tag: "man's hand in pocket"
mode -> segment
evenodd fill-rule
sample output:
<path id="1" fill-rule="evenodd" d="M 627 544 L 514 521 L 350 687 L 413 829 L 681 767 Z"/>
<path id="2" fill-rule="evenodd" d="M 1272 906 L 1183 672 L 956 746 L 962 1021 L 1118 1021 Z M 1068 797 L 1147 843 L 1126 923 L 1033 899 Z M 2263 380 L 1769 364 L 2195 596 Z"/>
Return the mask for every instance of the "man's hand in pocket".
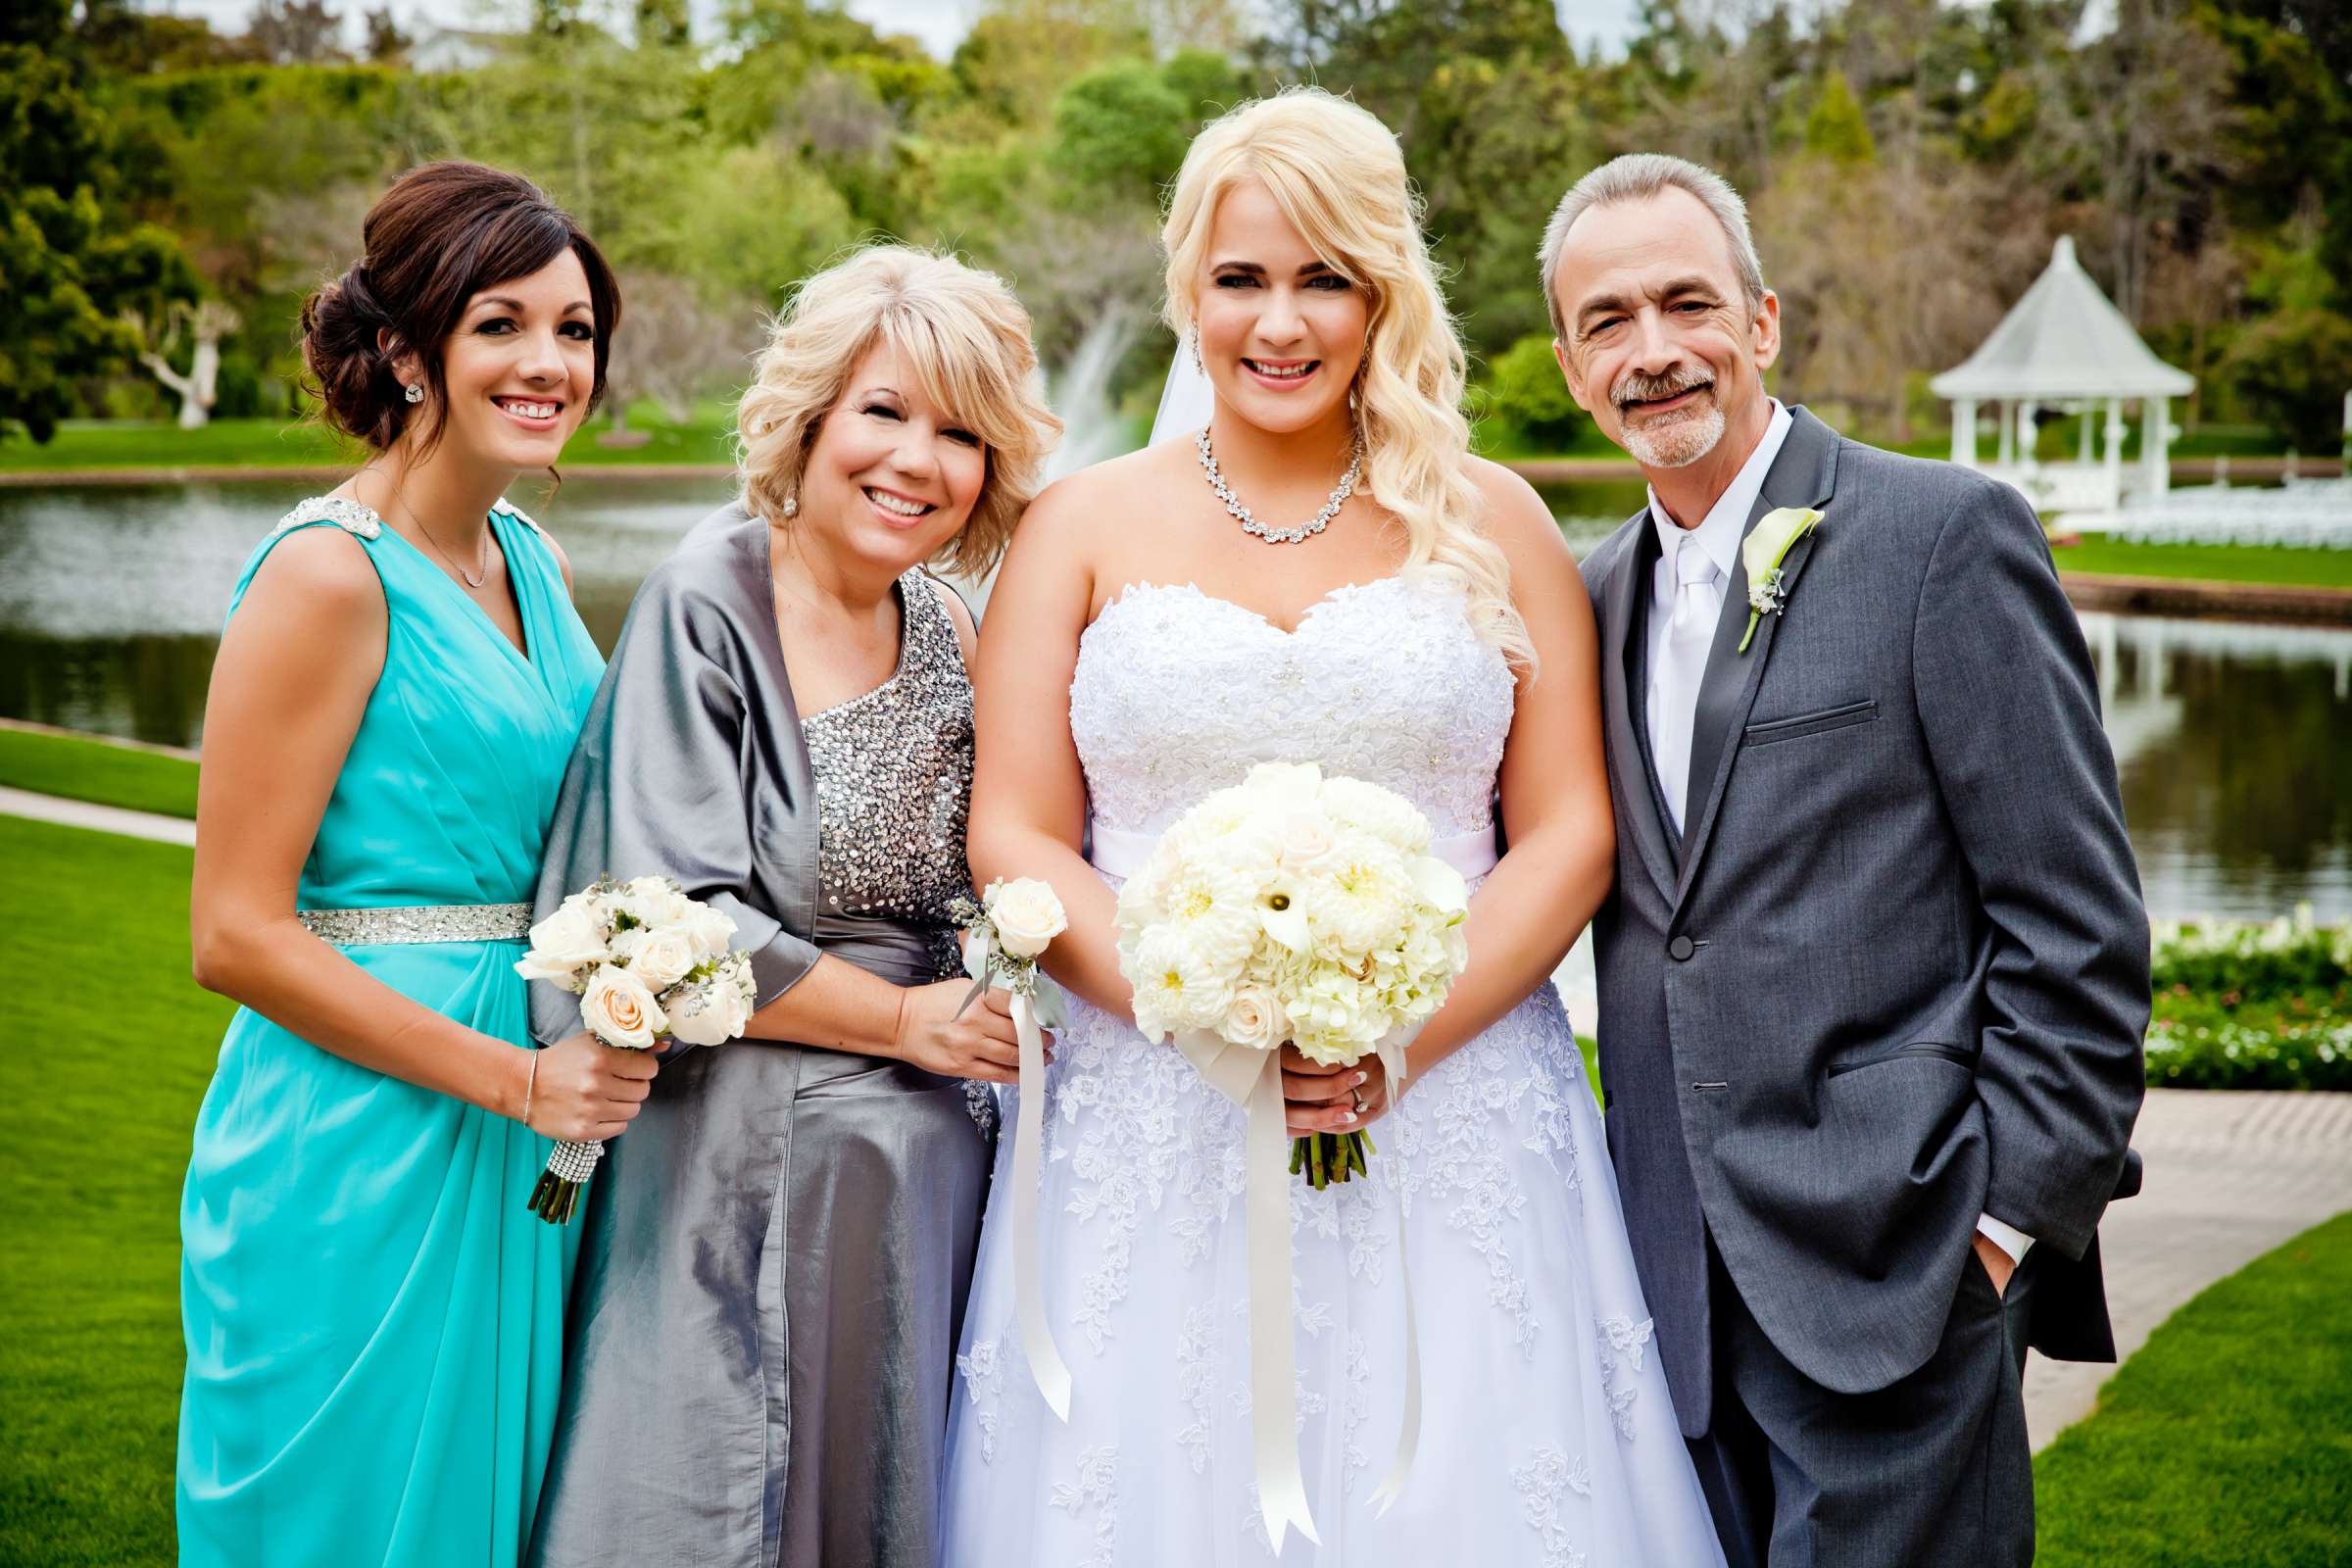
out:
<path id="1" fill-rule="evenodd" d="M 1980 1232 L 1974 1235 L 1973 1244 L 1977 1257 L 1986 1271 L 1998 1294 L 2004 1296 L 2016 1266 L 2015 1262 L 2001 1247 Z"/>

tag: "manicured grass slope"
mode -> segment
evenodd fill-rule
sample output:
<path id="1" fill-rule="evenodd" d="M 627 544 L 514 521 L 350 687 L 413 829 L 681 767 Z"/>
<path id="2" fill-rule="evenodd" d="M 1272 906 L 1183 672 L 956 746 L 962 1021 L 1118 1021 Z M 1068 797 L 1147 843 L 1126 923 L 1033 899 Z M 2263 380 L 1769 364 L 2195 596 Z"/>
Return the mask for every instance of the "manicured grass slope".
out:
<path id="1" fill-rule="evenodd" d="M 2062 1435 L 2035 1462 L 2040 1568 L 2339 1568 L 2352 1563 L 2352 1211 L 2313 1229 L 2203 1293 L 2171 1318 L 2107 1386 L 2096 1416 Z"/>
<path id="2" fill-rule="evenodd" d="M 177 758 L 108 745 L 103 742 L 0 728 L 0 785 L 87 802 L 192 819 L 196 812 L 198 768 L 196 763 Z"/>
<path id="3" fill-rule="evenodd" d="M 2352 589 L 2352 550 L 2252 546 L 2151 545 L 2113 542 L 2094 536 L 2082 543 L 2052 550 L 2059 571 L 2272 585 L 2306 586 Z"/>
<path id="4" fill-rule="evenodd" d="M 47 445 L 36 444 L 19 427 L 0 440 L 0 470 L 25 471 L 120 467 L 245 466 L 258 466 L 357 465 L 359 449 L 338 439 L 321 426 L 273 418 L 215 419 L 199 430 L 184 431 L 170 422 L 76 420 L 62 424 Z"/>
<path id="5" fill-rule="evenodd" d="M 194 1118 L 231 1005 L 197 989 L 188 976 L 187 850 L 0 817 L 0 857 L 9 866 L 3 909 L 17 974 L 43 977 L 36 994 L 62 999 L 60 1014 L 18 1029 L 0 1052 L 0 1102 L 10 1109 L 0 1159 L 0 1564 L 32 1565 L 169 1563 L 172 1558 L 172 1481 L 181 1351 L 177 1316 L 177 1200 Z"/>
<path id="6" fill-rule="evenodd" d="M 217 419 L 197 431 L 183 431 L 167 422 L 76 421 L 62 425 L 49 445 L 36 445 L 19 429 L 0 442 L 0 471 L 45 471 L 131 467 L 273 466 L 357 466 L 365 453 L 319 426 L 274 418 Z M 595 416 L 567 445 L 561 464 L 565 466 L 645 464 L 730 464 L 731 411 L 723 403 L 701 406 L 684 425 L 669 421 L 650 405 L 640 404 L 631 412 L 628 428 L 649 438 L 641 445 L 614 448 L 599 445 L 597 437 L 611 427 L 608 416 Z"/>

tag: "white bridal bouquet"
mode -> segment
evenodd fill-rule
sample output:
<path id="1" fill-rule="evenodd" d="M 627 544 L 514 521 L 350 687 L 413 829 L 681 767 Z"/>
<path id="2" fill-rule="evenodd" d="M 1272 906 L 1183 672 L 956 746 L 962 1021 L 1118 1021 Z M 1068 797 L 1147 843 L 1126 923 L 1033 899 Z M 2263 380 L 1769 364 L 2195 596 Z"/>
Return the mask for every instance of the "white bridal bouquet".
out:
<path id="1" fill-rule="evenodd" d="M 1206 1082 L 1246 1111 L 1244 1150 L 1251 1409 L 1258 1501 L 1270 1544 L 1278 1554 L 1289 1527 L 1317 1542 L 1298 1455 L 1292 1345 L 1291 1193 L 1282 1161 L 1287 1115 L 1276 1053 L 1287 1041 L 1316 1063 L 1346 1066 L 1379 1055 L 1394 1095 L 1404 1083 L 1405 1046 L 1442 1004 L 1467 960 L 1465 878 L 1435 854 L 1428 819 L 1400 795 L 1350 777 L 1325 777 L 1313 763 L 1256 765 L 1242 784 L 1210 794 L 1171 825 L 1118 898 L 1119 961 L 1144 1034 L 1170 1038 Z M 1396 1260 L 1405 1322 L 1404 1411 L 1394 1461 L 1371 1500 L 1383 1514 L 1404 1488 L 1418 1439 L 1419 1366 L 1404 1232 L 1399 1228 Z M 1360 1131 L 1291 1140 L 1288 1169 L 1318 1189 L 1365 1171 L 1373 1147 Z"/>
<path id="2" fill-rule="evenodd" d="M 728 948 L 736 928 L 733 919 L 684 895 L 676 881 L 648 875 L 623 882 L 607 877 L 565 899 L 556 910 L 530 929 L 530 951 L 514 967 L 527 980 L 544 980 L 581 997 L 582 1025 L 607 1047 L 651 1050 L 666 1039 L 689 1045 L 715 1046 L 742 1033 L 757 996 L 748 955 Z M 551 1224 L 566 1223 L 603 1150 L 602 1142 L 558 1142 L 528 1202 L 530 1208 Z"/>
<path id="3" fill-rule="evenodd" d="M 1287 1041 L 1319 1064 L 1352 1066 L 1367 1055 L 1394 1052 L 1439 1009 L 1466 961 L 1466 885 L 1460 872 L 1428 852 L 1433 833 L 1424 813 L 1393 791 L 1349 777 L 1325 777 L 1316 764 L 1268 763 L 1254 766 L 1242 784 L 1213 793 L 1189 809 L 1158 841 L 1144 869 L 1124 885 L 1118 900 L 1119 955 L 1139 1028 L 1152 1038 L 1211 1036 L 1228 1046 L 1271 1054 Z M 1318 1188 L 1364 1170 L 1373 1146 L 1359 1133 L 1295 1139 L 1290 1168 Z"/>

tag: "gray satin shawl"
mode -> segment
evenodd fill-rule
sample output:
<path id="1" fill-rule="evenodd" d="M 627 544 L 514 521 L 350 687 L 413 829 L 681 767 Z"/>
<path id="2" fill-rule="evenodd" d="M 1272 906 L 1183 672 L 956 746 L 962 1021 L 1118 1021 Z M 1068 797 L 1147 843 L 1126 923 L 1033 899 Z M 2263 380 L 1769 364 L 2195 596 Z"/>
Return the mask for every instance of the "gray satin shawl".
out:
<path id="1" fill-rule="evenodd" d="M 747 1042 L 669 1054 L 637 1120 L 612 1144 L 588 1192 L 566 1329 L 564 1394 L 529 1560 L 553 1568 L 586 1564 L 925 1568 L 936 1559 L 940 1470 L 954 1356 L 986 1191 L 991 1143 L 967 1107 L 964 1086 L 897 1061 L 793 1045 Z M 935 979 L 923 932 L 901 921 L 820 915 L 817 797 L 775 629 L 766 527 L 733 507 L 704 523 L 646 582 L 632 608 L 564 783 L 538 898 L 540 914 L 600 875 L 664 874 L 735 919 L 764 1005 L 830 954 L 903 985 Z M 533 1031 L 547 1043 L 578 1030 L 577 999 L 541 984 L 533 987 Z"/>
<path id="2" fill-rule="evenodd" d="M 736 946 L 751 952 L 760 1006 L 776 1000 L 813 966 L 819 886 L 815 791 L 775 626 L 767 527 L 735 505 L 707 519 L 641 585 L 571 760 L 547 844 L 535 911 L 544 919 L 564 897 L 604 875 L 664 874 L 737 922 Z M 579 1031 L 577 998 L 541 982 L 530 987 L 533 1033 L 544 1045 Z"/>

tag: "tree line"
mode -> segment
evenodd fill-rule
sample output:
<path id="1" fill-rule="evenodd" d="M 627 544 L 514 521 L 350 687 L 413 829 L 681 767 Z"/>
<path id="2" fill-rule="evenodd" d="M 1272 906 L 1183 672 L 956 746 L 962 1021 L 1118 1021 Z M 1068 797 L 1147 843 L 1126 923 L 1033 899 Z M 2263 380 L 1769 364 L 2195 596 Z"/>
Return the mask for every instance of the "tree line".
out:
<path id="1" fill-rule="evenodd" d="M 1005 273 L 1032 309 L 1048 365 L 1064 363 L 1091 331 L 1118 334 L 1117 393 L 1147 397 L 1170 349 L 1155 321 L 1157 203 L 1198 125 L 1237 101 L 1301 79 L 1349 93 L 1398 131 L 1495 431 L 1530 448 L 1565 449 L 1588 436 L 1552 371 L 1534 255 L 1550 208 L 1573 178 L 1619 151 L 1669 150 L 1715 167 L 1746 194 L 1790 331 L 1776 387 L 1882 439 L 1906 440 L 1942 418 L 1925 378 L 1964 358 L 2071 233 L 2084 264 L 2158 353 L 2196 375 L 2185 422 L 2258 422 L 2308 451 L 2332 446 L 2352 365 L 2352 16 L 2337 0 L 2115 0 L 2091 19 L 2088 0 L 1645 1 L 1622 54 L 1579 54 L 1543 0 L 992 0 L 947 61 L 816 0 L 730 0 L 714 31 L 693 29 L 684 0 L 530 0 L 499 27 L 404 31 L 387 9 L 364 13 L 353 50 L 333 0 L 263 0 L 240 34 L 114 0 L 16 0 L 1 20 L 0 285 L 0 425 L 43 440 L 64 416 L 292 416 L 302 407 L 291 327 L 302 294 L 354 257 L 362 213 L 394 172 L 425 158 L 466 155 L 532 174 L 574 211 L 622 272 L 629 318 L 616 354 L 616 410 L 662 408 L 673 418 L 740 384 L 762 318 L 796 278 L 871 234 L 946 246 Z"/>

